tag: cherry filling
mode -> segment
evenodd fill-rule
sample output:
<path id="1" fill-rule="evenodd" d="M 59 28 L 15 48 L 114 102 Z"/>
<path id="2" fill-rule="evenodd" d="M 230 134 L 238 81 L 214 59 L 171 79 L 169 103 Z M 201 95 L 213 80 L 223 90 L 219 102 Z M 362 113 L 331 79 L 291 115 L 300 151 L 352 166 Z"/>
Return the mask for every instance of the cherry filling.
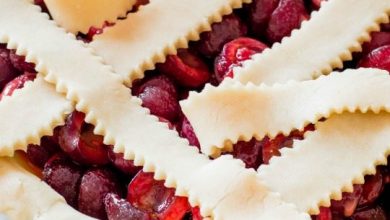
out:
<path id="1" fill-rule="evenodd" d="M 199 208 L 191 208 L 186 198 L 174 196 L 174 190 L 164 187 L 163 182 L 154 180 L 153 174 L 144 172 L 131 161 L 123 159 L 123 154 L 114 152 L 111 146 L 106 146 L 101 136 L 93 134 L 93 126 L 85 122 L 83 113 L 74 112 L 67 117 L 65 125 L 56 128 L 52 137 L 43 137 L 40 145 L 29 145 L 26 154 L 32 170 L 40 170 L 43 180 L 64 197 L 70 205 L 84 213 L 97 218 L 114 220 L 125 219 L 201 219 Z M 302 21 L 309 19 L 309 12 L 319 9 L 321 0 L 254 0 L 252 4 L 225 17 L 221 23 L 213 24 L 211 32 L 202 33 L 200 41 L 191 43 L 189 49 L 180 49 L 177 55 L 168 56 L 166 63 L 158 64 L 156 70 L 146 72 L 146 78 L 133 82 L 132 94 L 142 99 L 143 106 L 147 108 L 171 129 L 177 130 L 180 136 L 187 139 L 192 146 L 200 148 L 199 142 L 190 123 L 181 111 L 178 101 L 187 98 L 189 90 L 200 90 L 206 83 L 219 84 L 225 77 L 233 77 L 233 68 L 241 66 L 243 62 L 291 33 L 293 29 L 300 27 Z M 341 201 L 333 201 L 330 208 L 321 207 L 320 214 L 311 218 L 319 220 L 344 219 L 362 220 L 375 219 L 388 219 L 390 208 L 390 189 L 387 185 L 390 181 L 390 170 L 388 166 L 381 166 L 377 168 L 377 174 L 365 177 L 366 182 L 362 185 L 355 185 L 353 193 L 344 193 Z M 232 155 L 244 161 L 247 168 L 257 168 L 262 164 L 267 164 L 273 156 L 278 156 L 281 147 L 291 147 L 294 140 L 303 138 L 305 132 L 314 130 L 314 125 L 309 125 L 302 131 L 293 131 L 289 136 L 277 135 L 273 140 L 266 137 L 261 140 L 240 141 L 234 145 Z M 25 62 L 23 57 L 16 55 L 14 51 L 7 50 L 4 45 L 0 45 L 0 98 L 12 95 L 15 90 L 23 87 L 27 81 L 32 81 L 35 77 L 34 65 Z M 384 25 L 381 32 L 373 33 L 371 42 L 365 44 L 363 52 L 356 54 L 352 63 L 353 67 L 375 67 L 390 70 L 390 29 L 388 25 Z M 109 28 L 112 24 L 106 23 L 100 28 L 92 27 L 88 34 L 77 37 L 87 42 L 91 41 L 94 35 L 102 33 L 104 28 Z M 44 1 L 34 1 L 46 10 Z M 137 2 L 137 7 L 148 2 L 143 0 Z"/>

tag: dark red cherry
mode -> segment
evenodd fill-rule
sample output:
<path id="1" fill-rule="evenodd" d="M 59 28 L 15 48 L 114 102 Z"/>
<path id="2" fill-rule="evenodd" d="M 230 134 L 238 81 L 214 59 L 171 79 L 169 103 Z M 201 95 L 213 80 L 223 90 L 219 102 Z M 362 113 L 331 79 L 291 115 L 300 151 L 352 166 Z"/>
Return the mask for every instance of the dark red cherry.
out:
<path id="1" fill-rule="evenodd" d="M 40 145 L 28 145 L 26 155 L 29 161 L 36 166 L 40 168 L 43 168 L 45 164 L 49 159 L 51 156 L 60 151 L 60 149 L 57 143 L 52 140 L 52 137 L 45 136 L 41 138 L 41 141 Z"/>
<path id="2" fill-rule="evenodd" d="M 174 195 L 174 189 L 169 189 L 164 186 L 163 181 L 157 181 L 153 179 L 153 174 L 140 171 L 129 184 L 128 189 L 127 200 L 134 206 L 142 210 L 152 213 L 157 216 L 161 219 L 180 219 L 189 211 L 190 207 L 188 202 L 186 198 L 182 197 L 178 197 Z"/>
<path id="3" fill-rule="evenodd" d="M 233 68 L 236 67 L 241 66 L 243 62 L 250 59 L 253 54 L 260 53 L 268 46 L 258 41 L 250 38 L 242 37 L 234 40 L 224 45 L 222 51 L 219 55 L 215 60 L 214 65 L 215 73 L 218 81 L 220 82 L 226 77 L 233 77 Z"/>
<path id="4" fill-rule="evenodd" d="M 197 47 L 200 53 L 207 57 L 213 57 L 217 55 L 221 50 L 224 44 L 230 41 L 239 37 L 247 35 L 247 28 L 244 23 L 240 20 L 238 16 L 232 14 L 224 17 L 223 18 L 222 22 L 218 23 L 213 23 L 211 32 L 205 32 L 201 34 L 200 41 L 197 42 Z"/>
<path id="5" fill-rule="evenodd" d="M 174 84 L 167 76 L 163 75 L 158 75 L 150 78 L 143 82 L 136 83 L 133 87 L 132 90 L 133 95 L 134 95 L 138 96 L 139 94 L 144 92 L 146 88 L 153 87 L 157 87 L 167 92 L 173 97 L 177 98 L 177 90 L 175 85 Z"/>
<path id="6" fill-rule="evenodd" d="M 116 194 L 112 193 L 108 193 L 104 198 L 104 202 L 105 208 L 107 214 L 108 220 L 124 220 L 128 219 L 137 220 L 146 220 L 150 219 L 149 215 L 146 213 L 132 206 L 127 200 L 123 199 L 122 199 Z"/>
<path id="7" fill-rule="evenodd" d="M 386 45 L 390 45 L 390 33 L 388 32 L 375 32 L 371 33 L 371 41 L 363 44 L 363 54 L 367 54 L 374 50 L 378 48 Z"/>
<path id="8" fill-rule="evenodd" d="M 330 208 L 320 207 L 320 211 L 319 216 L 318 214 L 315 218 L 315 220 L 332 220 L 332 214 Z"/>
<path id="9" fill-rule="evenodd" d="M 136 174 L 143 168 L 141 167 L 135 166 L 132 160 L 125 160 L 122 153 L 115 153 L 111 147 L 110 146 L 108 153 L 109 151 L 109 157 L 114 166 L 124 173 L 128 175 L 134 176 Z"/>
<path id="10" fill-rule="evenodd" d="M 363 187 L 363 191 L 359 202 L 359 207 L 365 207 L 370 205 L 374 203 L 382 192 L 384 187 L 383 180 L 383 176 L 379 169 L 376 174 L 377 175 L 373 175 L 367 176 L 365 178 L 365 182 L 362 187 Z"/>
<path id="11" fill-rule="evenodd" d="M 332 212 L 339 214 L 341 216 L 350 217 L 355 211 L 357 207 L 363 191 L 363 189 L 361 185 L 355 185 L 352 193 L 348 193 L 344 192 L 342 195 L 342 199 L 337 201 L 336 200 L 332 200 L 331 202 L 331 206 Z"/>
<path id="12" fill-rule="evenodd" d="M 255 34 L 258 37 L 262 37 L 268 25 L 268 23 L 272 13 L 276 8 L 277 7 L 280 0 L 254 0 L 249 7 L 249 19 L 251 32 Z"/>
<path id="13" fill-rule="evenodd" d="M 262 159 L 263 163 L 268 164 L 270 159 L 274 156 L 280 156 L 280 154 L 279 150 L 286 145 L 283 144 L 285 143 L 291 140 L 291 139 L 288 138 L 281 134 L 278 134 L 274 139 L 270 139 L 267 137 L 266 137 L 262 140 L 263 144 L 262 153 Z"/>
<path id="14" fill-rule="evenodd" d="M 307 20 L 309 16 L 305 8 L 303 0 L 280 0 L 279 4 L 272 14 L 270 18 L 268 28 L 266 32 L 267 39 L 271 42 L 280 42 L 282 38 L 291 34 L 292 30 L 299 28 L 302 21 Z"/>
<path id="15" fill-rule="evenodd" d="M 5 96 L 11 96 L 15 90 L 22 88 L 23 88 L 25 83 L 29 81 L 33 81 L 35 79 L 36 75 L 35 73 L 29 73 L 27 72 L 15 78 L 11 81 L 7 83 L 3 89 L 2 93 L 0 95 L 0 100 Z"/>
<path id="16" fill-rule="evenodd" d="M 386 45 L 378 48 L 372 51 L 360 60 L 358 67 L 364 67 L 368 68 L 369 67 L 373 68 L 377 68 L 385 70 L 390 71 L 390 45 Z"/>
<path id="17" fill-rule="evenodd" d="M 312 2 L 312 7 L 316 10 L 318 10 L 320 7 L 322 3 L 323 2 L 328 0 L 311 0 Z"/>
<path id="18" fill-rule="evenodd" d="M 158 69 L 163 73 L 173 78 L 176 82 L 182 86 L 186 87 L 195 88 L 199 87 L 205 84 L 209 80 L 210 74 L 208 67 L 201 58 L 200 58 L 193 53 L 186 49 L 179 49 L 177 55 L 171 55 L 167 57 L 166 62 L 158 65 Z"/>
<path id="19" fill-rule="evenodd" d="M 35 65 L 32 63 L 27 63 L 24 56 L 20 56 L 15 53 L 17 51 L 13 50 L 10 50 L 10 55 L 9 55 L 11 62 L 16 69 L 21 72 L 26 72 L 35 73 Z"/>
<path id="20" fill-rule="evenodd" d="M 235 144 L 234 143 L 232 155 L 236 158 L 241 159 L 245 164 L 247 169 L 248 168 L 252 168 L 256 169 L 259 167 L 262 162 L 262 149 L 263 145 L 262 141 L 258 141 L 254 138 L 252 138 L 249 142 L 241 141 L 240 141 Z"/>
<path id="21" fill-rule="evenodd" d="M 122 189 L 115 174 L 109 170 L 100 168 L 94 168 L 96 169 L 91 169 L 84 174 L 81 180 L 78 199 L 78 210 L 90 216 L 101 219 L 107 219 L 103 200 L 108 193 L 113 193 L 121 195 Z"/>
<path id="22" fill-rule="evenodd" d="M 139 96 L 141 99 L 143 104 L 142 105 L 150 110 L 151 114 L 167 119 L 170 121 L 174 121 L 177 117 L 180 111 L 180 107 L 177 99 L 167 91 L 162 89 L 158 87 L 146 87 L 143 91 Z"/>
<path id="23" fill-rule="evenodd" d="M 50 160 L 44 165 L 43 174 L 43 180 L 51 186 L 55 190 L 64 197 L 69 204 L 74 207 L 77 207 L 77 199 L 79 190 L 78 190 L 80 182 L 81 177 L 83 172 L 81 168 L 75 164 L 71 162 L 69 158 L 61 154 L 57 154 L 50 158 Z"/>
<path id="24" fill-rule="evenodd" d="M 2 90 L 5 85 L 13 79 L 18 76 L 18 72 L 13 66 L 9 56 L 9 50 L 5 49 L 3 45 L 2 47 L 0 44 L 0 90 Z"/>
<path id="25" fill-rule="evenodd" d="M 199 148 L 200 148 L 200 144 L 198 139 L 195 134 L 192 126 L 186 117 L 184 117 L 182 121 L 180 133 L 179 133 L 181 137 L 185 138 L 189 141 L 190 145 L 195 146 Z"/>
<path id="26" fill-rule="evenodd" d="M 203 218 L 200 213 L 200 209 L 199 207 L 195 207 L 191 209 L 192 219 L 193 220 L 203 220 Z"/>
<path id="27" fill-rule="evenodd" d="M 70 115 L 69 115 L 64 126 L 60 128 L 59 135 L 59 144 L 64 151 L 74 160 L 80 163 L 90 165 L 102 165 L 106 164 L 110 162 L 108 156 L 108 147 L 103 144 L 103 137 L 93 133 L 93 126 L 85 123 L 84 121 L 85 115 L 80 112 L 74 112 Z"/>
<path id="28" fill-rule="evenodd" d="M 359 211 L 357 212 L 352 216 L 351 215 L 351 220 L 385 220 L 389 219 L 386 216 L 385 212 L 380 206 L 376 206 L 376 207 Z"/>

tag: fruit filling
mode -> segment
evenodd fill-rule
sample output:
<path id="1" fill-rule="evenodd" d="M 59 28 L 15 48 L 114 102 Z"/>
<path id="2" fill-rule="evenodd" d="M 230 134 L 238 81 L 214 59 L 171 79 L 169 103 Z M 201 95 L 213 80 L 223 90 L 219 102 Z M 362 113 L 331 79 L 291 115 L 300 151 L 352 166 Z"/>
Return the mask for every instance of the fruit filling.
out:
<path id="1" fill-rule="evenodd" d="M 69 205 L 86 214 L 99 219 L 117 220 L 122 219 L 201 219 L 198 207 L 190 207 L 187 198 L 174 196 L 174 189 L 167 189 L 162 181 L 153 180 L 153 173 L 145 173 L 131 161 L 123 159 L 123 155 L 112 151 L 112 146 L 103 145 L 103 137 L 93 134 L 94 127 L 84 121 L 85 115 L 79 112 L 74 112 L 67 117 L 65 125 L 56 128 L 52 137 L 42 137 L 40 145 L 29 145 L 26 153 L 19 153 L 27 157 L 31 170 L 38 170 L 42 179 L 65 198 Z M 239 67 L 254 54 L 260 53 L 291 33 L 293 29 L 299 28 L 302 21 L 310 19 L 310 13 L 320 8 L 322 0 L 254 0 L 253 2 L 223 18 L 222 22 L 213 24 L 210 32 L 202 33 L 199 41 L 190 43 L 190 49 L 180 49 L 177 55 L 169 55 L 165 63 L 158 64 L 156 70 L 147 71 L 144 78 L 133 82 L 132 95 L 137 96 L 141 99 L 144 107 L 149 109 L 150 113 L 159 117 L 160 121 L 165 122 L 182 137 L 187 139 L 192 146 L 199 148 L 200 145 L 191 125 L 181 111 L 179 101 L 187 98 L 189 91 L 200 91 L 207 82 L 217 86 L 227 77 L 233 77 L 233 68 Z M 342 219 L 365 220 L 374 219 L 379 220 L 390 219 L 390 186 L 390 166 L 378 166 L 376 175 L 365 176 L 365 185 L 354 185 L 354 192 L 344 193 L 341 201 L 332 201 L 330 208 L 322 207 L 319 215 L 311 217 L 317 220 L 335 220 Z M 245 163 L 247 168 L 257 168 L 262 164 L 267 164 L 272 157 L 279 155 L 279 150 L 284 147 L 291 147 L 294 141 L 303 139 L 305 132 L 313 131 L 315 126 L 309 125 L 302 131 L 294 131 L 288 136 L 279 135 L 272 139 L 266 137 L 261 140 L 252 139 L 248 142 L 240 141 L 234 145 L 231 154 Z M 0 45 L 0 100 L 6 96 L 11 96 L 15 90 L 22 88 L 26 82 L 34 80 L 36 74 L 33 64 L 24 62 L 24 57 L 16 55 L 14 51 L 6 49 L 6 45 Z M 362 52 L 354 54 L 354 59 L 345 64 L 349 67 L 375 67 L 390 71 L 390 28 L 384 25 L 382 31 L 372 33 L 372 40 L 364 44 Z M 94 35 L 103 33 L 104 29 L 116 24 L 106 23 L 101 28 L 91 27 L 88 35 L 79 34 L 77 38 L 89 43 Z M 34 2 L 48 12 L 43 1 L 37 0 Z M 139 0 L 136 8 L 149 1 Z"/>

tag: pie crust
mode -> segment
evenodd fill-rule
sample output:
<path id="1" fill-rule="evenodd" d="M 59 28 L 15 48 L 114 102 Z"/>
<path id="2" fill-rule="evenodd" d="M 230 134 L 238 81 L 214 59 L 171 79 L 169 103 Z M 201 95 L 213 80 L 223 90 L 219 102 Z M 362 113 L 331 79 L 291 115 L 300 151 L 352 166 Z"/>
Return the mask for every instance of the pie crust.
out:
<path id="1" fill-rule="evenodd" d="M 299 82 L 292 82 L 270 86 L 263 85 L 257 86 L 250 83 L 245 85 L 238 82 L 225 83 L 218 87 L 207 86 L 202 93 L 192 93 L 188 99 L 181 102 L 182 110 L 191 122 L 201 144 L 202 152 L 215 157 L 220 155 L 221 151 L 232 151 L 232 144 L 240 140 L 249 141 L 253 136 L 260 140 L 266 136 L 273 138 L 280 133 L 288 136 L 293 129 L 303 130 L 306 125 L 317 123 L 320 119 L 327 118 L 336 113 L 340 114 L 344 112 L 354 112 L 358 111 L 365 112 L 369 110 L 377 113 L 381 110 L 390 111 L 390 77 L 387 71 L 376 69 L 366 69 L 362 68 L 341 72 L 334 72 L 327 76 L 323 76 L 315 80 Z"/>
<path id="2" fill-rule="evenodd" d="M 106 21 L 111 23 L 116 21 L 118 17 L 122 17 L 126 16 L 126 13 L 131 9 L 135 2 L 135 0 L 114 0 L 116 1 L 108 0 L 44 0 L 45 3 L 49 10 L 51 15 L 56 22 L 61 26 L 71 33 L 75 33 L 79 32 L 83 33 L 87 33 L 90 27 L 100 27 Z"/>
<path id="3" fill-rule="evenodd" d="M 379 30 L 379 23 L 389 23 L 390 1 L 386 0 L 373 1 L 371 0 L 331 0 L 322 2 L 320 11 L 312 13 L 310 20 L 303 22 L 300 29 L 293 31 L 292 35 L 283 39 L 281 44 L 275 43 L 271 49 L 267 49 L 258 55 L 254 55 L 252 60 L 245 62 L 243 68 L 238 68 L 234 70 L 235 79 L 243 83 L 251 82 L 255 84 L 265 83 L 267 84 L 282 83 L 291 80 L 295 80 L 300 81 L 313 79 L 323 74 L 327 74 L 336 68 L 342 68 L 343 61 L 352 59 L 351 52 L 361 51 L 361 44 L 370 39 L 370 32 Z"/>
<path id="4" fill-rule="evenodd" d="M 44 76 L 45 80 L 56 85 L 56 90 L 61 93 L 65 93 L 68 99 L 76 103 L 76 109 L 86 113 L 86 121 L 95 125 L 95 133 L 105 136 L 104 140 L 105 144 L 114 145 L 114 151 L 123 152 L 126 159 L 133 159 L 136 165 L 143 165 L 144 171 L 154 172 L 156 180 L 165 179 L 165 185 L 169 187 L 175 187 L 177 195 L 188 196 L 190 202 L 193 206 L 200 205 L 202 216 L 210 216 L 216 219 L 229 219 L 235 216 L 256 215 L 270 217 L 274 219 L 283 219 L 287 212 L 292 219 L 309 219 L 308 215 L 304 213 L 298 213 L 292 205 L 288 205 L 281 201 L 276 194 L 270 193 L 263 187 L 254 171 L 245 169 L 243 163 L 229 156 L 221 157 L 215 160 L 211 160 L 204 155 L 198 153 L 196 149 L 189 146 L 187 141 L 178 137 L 176 133 L 168 129 L 166 124 L 157 122 L 157 118 L 149 115 L 147 110 L 142 108 L 139 99 L 130 96 L 130 90 L 123 85 L 122 79 L 112 72 L 111 68 L 103 64 L 101 59 L 93 55 L 90 49 L 56 26 L 43 15 L 33 6 L 23 0 L 2 0 L 0 4 L 0 40 L 10 48 L 15 49 L 17 54 L 25 55 L 27 61 L 35 63 L 37 71 Z M 50 41 L 43 42 L 34 36 L 46 36 Z M 241 205 L 246 208 L 237 209 L 236 201 L 242 201 Z M 19 21 L 29 18 L 31 25 Z M 51 50 L 63 56 L 52 56 Z M 9 16 L 13 13 L 19 14 L 19 17 Z M 150 132 L 154 133 L 153 139 L 150 138 Z M 210 176 L 211 171 L 219 174 Z M 221 11 L 228 11 L 225 6 Z M 112 114 L 114 109 L 117 114 Z M 279 211 L 281 208 L 285 213 Z"/>
<path id="5" fill-rule="evenodd" d="M 375 173 L 375 165 L 385 163 L 388 150 L 384 141 L 388 129 L 380 124 L 389 121 L 387 113 L 345 113 L 331 117 L 326 121 L 318 124 L 316 131 L 307 135 L 307 139 L 299 143 L 292 149 L 283 150 L 282 157 L 272 159 L 270 166 L 263 166 L 257 174 L 253 169 L 245 169 L 243 162 L 226 155 L 213 160 L 200 153 L 163 124 L 142 107 L 139 98 L 131 97 L 129 89 L 124 84 L 130 85 L 134 79 L 143 77 L 143 70 L 153 69 L 155 62 L 163 62 L 166 54 L 175 54 L 178 47 L 187 47 L 189 40 L 197 40 L 201 31 L 209 30 L 212 22 L 220 21 L 222 17 L 249 0 L 190 1 L 186 0 L 155 0 L 138 12 L 129 16 L 99 37 L 89 47 L 76 40 L 74 36 L 59 28 L 27 0 L 0 0 L 0 42 L 7 43 L 8 48 L 16 50 L 17 54 L 26 56 L 27 61 L 35 63 L 39 74 L 38 79 L 10 97 L 0 103 L 0 112 L 8 115 L 29 114 L 57 101 L 47 115 L 38 117 L 32 126 L 18 134 L 12 133 L 6 142 L 0 142 L 0 154 L 10 156 L 15 149 L 25 149 L 25 143 L 35 143 L 43 134 L 49 134 L 52 128 L 63 123 L 63 119 L 73 106 L 86 114 L 86 121 L 95 125 L 95 134 L 105 135 L 104 142 L 114 146 L 115 152 L 123 152 L 126 159 L 133 159 L 136 165 L 142 165 L 145 172 L 153 172 L 156 180 L 165 180 L 165 186 L 176 188 L 177 195 L 187 196 L 192 206 L 200 205 L 202 216 L 218 219 L 310 219 L 309 214 L 317 214 L 319 205 L 329 205 L 330 198 L 340 198 L 341 191 L 351 190 L 352 183 L 362 183 L 364 173 Z M 390 1 L 344 0 L 354 6 L 343 9 L 341 1 L 331 0 L 324 6 L 327 11 L 313 15 L 314 21 L 305 23 L 300 31 L 296 31 L 291 38 L 284 39 L 283 43 L 248 62 L 242 69 L 235 72 L 240 81 L 258 84 L 257 78 L 263 70 L 254 73 L 252 68 L 268 59 L 267 65 L 273 64 L 277 73 L 284 73 L 278 56 L 296 48 L 291 42 L 298 41 L 318 40 L 315 45 L 325 49 L 324 39 L 309 34 L 308 30 L 311 26 L 332 29 L 320 15 L 333 16 L 333 12 L 342 11 L 361 23 L 349 40 L 322 58 L 318 58 L 313 65 L 309 64 L 290 77 L 297 80 L 311 79 L 336 67 L 354 50 L 360 48 L 359 44 L 368 39 L 368 31 L 378 30 L 378 23 L 389 21 L 386 13 L 389 9 Z M 22 205 L 31 204 L 28 193 L 9 194 L 10 205 L 5 212 L 13 219 L 18 219 L 18 214 L 50 219 L 51 214 L 58 212 L 66 216 L 78 215 L 56 193 L 37 179 L 30 181 L 32 175 L 25 173 L 19 177 L 11 159 L 1 159 L 0 163 L 11 176 L 0 175 L 1 178 L 19 181 L 19 185 L 29 183 L 29 188 L 49 191 L 48 196 L 41 196 L 37 208 L 27 209 L 26 213 L 14 213 Z M 294 187 L 309 179 L 314 179 L 311 172 L 300 168 L 320 159 L 325 160 L 312 168 L 318 177 L 327 161 L 345 167 L 340 173 L 344 176 L 323 184 L 318 190 L 310 188 L 312 195 L 301 200 L 302 194 L 306 194 L 305 188 Z M 342 145 L 343 149 L 328 160 L 319 155 L 329 144 Z M 362 163 L 349 167 L 355 161 L 339 161 L 347 150 L 357 153 Z M 293 59 L 288 59 L 290 67 L 296 67 L 295 62 L 307 61 L 307 55 L 313 57 L 309 50 L 305 50 Z M 167 25 L 176 27 L 164 36 L 146 33 L 142 26 L 156 27 L 156 33 L 163 33 Z M 282 175 L 294 182 L 291 186 L 275 174 L 287 166 L 292 169 Z M 292 83 L 270 87 L 250 85 L 253 90 L 298 85 L 306 83 Z M 288 128 L 301 127 L 311 119 L 303 118 L 301 122 L 291 123 Z M 359 130 L 350 129 L 352 123 L 368 122 Z M 350 135 L 341 135 L 333 129 L 335 125 Z M 365 17 L 356 17 L 353 11 L 364 10 Z M 37 109 L 22 108 L 28 106 L 25 99 L 29 99 Z M 348 108 L 349 102 L 336 103 L 342 109 Z M 273 83 L 279 81 L 272 76 L 264 82 Z M 178 8 L 189 9 L 195 13 L 182 13 Z M 388 108 L 385 103 L 376 103 L 379 109 Z M 119 60 L 124 57 L 132 61 L 125 64 Z M 4 119 L 4 124 L 0 122 L 0 131 L 9 121 Z M 333 175 L 337 170 L 328 169 L 329 175 Z M 231 86 L 235 83 L 227 82 L 221 86 Z M 129 27 L 140 32 L 125 31 Z M 337 28 L 346 27 L 341 21 Z M 370 149 L 368 143 L 379 147 Z M 53 57 L 53 51 L 62 55 Z M 295 177 L 296 168 L 301 170 Z M 178 15 L 188 19 L 177 19 Z M 141 34 L 142 38 L 131 36 Z M 355 150 L 354 144 L 361 144 Z M 281 82 L 288 80 L 280 77 Z M 371 128 L 377 132 L 368 132 Z M 325 77 L 318 80 L 327 81 Z M 1 141 L 4 134 L 0 132 Z M 300 160 L 304 155 L 306 160 Z M 307 184 L 314 184 L 308 180 Z"/>

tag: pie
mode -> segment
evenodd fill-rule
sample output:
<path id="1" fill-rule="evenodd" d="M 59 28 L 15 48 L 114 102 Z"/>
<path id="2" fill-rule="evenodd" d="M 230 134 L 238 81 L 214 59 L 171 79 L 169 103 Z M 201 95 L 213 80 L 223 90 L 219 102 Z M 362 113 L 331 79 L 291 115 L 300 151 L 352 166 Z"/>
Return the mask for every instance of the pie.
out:
<path id="1" fill-rule="evenodd" d="M 390 125 L 390 29 L 389 23 L 390 0 L 198 0 L 115 0 L 0 0 L 0 218 L 12 219 L 161 219 L 166 220 L 197 219 L 257 219 L 261 220 L 298 219 L 332 220 L 339 219 L 368 220 L 390 219 L 390 168 L 388 164 Z"/>

